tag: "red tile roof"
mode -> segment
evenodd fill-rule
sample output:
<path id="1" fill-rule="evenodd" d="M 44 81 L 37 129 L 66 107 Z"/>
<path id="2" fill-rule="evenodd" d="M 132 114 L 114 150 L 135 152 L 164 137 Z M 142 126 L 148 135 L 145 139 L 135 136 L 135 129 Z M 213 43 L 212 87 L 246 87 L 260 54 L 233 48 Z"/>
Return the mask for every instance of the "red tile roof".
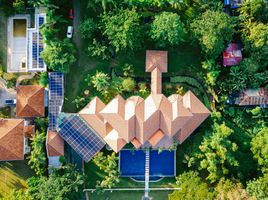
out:
<path id="1" fill-rule="evenodd" d="M 152 72 L 152 85 L 155 84 L 152 88 L 152 93 L 145 99 L 140 98 L 142 97 L 133 96 L 125 100 L 122 96 L 118 95 L 106 105 L 101 102 L 94 99 L 79 113 L 88 123 L 110 146 L 113 150 L 117 152 L 124 147 L 124 145 L 130 142 L 137 148 L 149 142 L 154 148 L 166 135 L 170 140 L 175 136 L 181 144 L 211 113 L 196 96 L 190 90 L 183 96 L 174 94 L 167 98 L 166 96 L 161 93 L 161 73 L 167 71 L 167 52 L 157 51 L 147 51 L 146 71 Z M 85 111 L 94 104 L 94 112 Z M 95 109 L 97 104 L 99 104 L 99 109 Z"/>
<path id="2" fill-rule="evenodd" d="M 0 119 L 0 153 L 0 161 L 20 160 L 24 160 L 24 136 L 23 132 L 24 128 L 24 120 L 20 119 Z"/>
<path id="3" fill-rule="evenodd" d="M 56 131 L 48 131 L 47 136 L 46 144 L 47 146 L 47 150 L 48 156 L 63 156 L 64 154 L 64 142 L 62 138 L 60 136 Z"/>
<path id="4" fill-rule="evenodd" d="M 43 87 L 36 85 L 29 85 L 25 86 L 18 86 L 17 89 L 17 98 L 16 111 L 17 117 L 44 117 L 45 113 L 44 100 L 44 87 Z"/>
<path id="5" fill-rule="evenodd" d="M 27 125 L 29 126 L 25 126 L 24 129 L 24 136 L 29 138 L 33 138 L 35 131 L 35 126 L 33 125 Z"/>
<path id="6" fill-rule="evenodd" d="M 229 66 L 238 65 L 242 59 L 242 55 L 241 51 L 238 46 L 238 45 L 234 43 L 230 43 L 232 44 L 229 44 L 228 48 L 223 52 L 223 66 Z"/>

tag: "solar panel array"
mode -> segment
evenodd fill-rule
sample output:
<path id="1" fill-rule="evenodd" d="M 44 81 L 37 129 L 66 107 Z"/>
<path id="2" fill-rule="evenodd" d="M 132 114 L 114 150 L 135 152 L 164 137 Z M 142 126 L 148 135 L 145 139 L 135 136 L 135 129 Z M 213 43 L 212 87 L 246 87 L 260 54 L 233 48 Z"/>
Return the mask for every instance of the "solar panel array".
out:
<path id="1" fill-rule="evenodd" d="M 41 34 L 39 29 L 45 22 L 45 15 L 43 14 L 38 14 L 40 15 L 36 15 L 36 17 L 35 28 L 32 28 L 28 30 L 28 42 L 29 40 L 28 46 L 29 44 L 28 51 L 28 56 L 31 57 L 27 59 L 29 60 L 28 65 L 30 70 L 28 71 L 31 71 L 31 69 L 35 71 L 39 69 L 41 69 L 41 70 L 45 68 L 45 64 L 43 59 L 41 58 L 41 54 L 44 50 L 44 44 L 42 34 Z"/>
<path id="2" fill-rule="evenodd" d="M 32 32 L 32 68 L 37 68 L 38 52 L 38 44 L 37 40 L 38 36 L 38 33 L 34 32 L 33 34 Z"/>
<path id="3" fill-rule="evenodd" d="M 99 137 L 97 133 L 95 133 L 79 115 L 75 114 L 71 114 L 61 113 L 58 122 L 59 133 L 62 138 L 72 147 L 83 160 L 87 162 L 90 161 L 93 156 L 97 153 L 105 146 L 105 142 Z"/>
<path id="4" fill-rule="evenodd" d="M 63 104 L 64 98 L 64 74 L 60 72 L 50 72 L 49 75 L 49 109 L 48 107 L 49 115 L 49 129 L 52 130 L 56 130 L 57 126 L 57 119 L 61 110 Z"/>
<path id="5" fill-rule="evenodd" d="M 39 33 L 39 46 L 38 51 L 39 59 L 38 57 L 39 68 L 44 68 L 44 62 L 42 58 L 41 57 L 41 53 L 42 53 L 44 49 L 43 38 L 40 32 Z M 39 16 L 38 21 L 38 23 L 39 27 L 43 25 L 45 21 L 44 17 L 43 16 Z"/>

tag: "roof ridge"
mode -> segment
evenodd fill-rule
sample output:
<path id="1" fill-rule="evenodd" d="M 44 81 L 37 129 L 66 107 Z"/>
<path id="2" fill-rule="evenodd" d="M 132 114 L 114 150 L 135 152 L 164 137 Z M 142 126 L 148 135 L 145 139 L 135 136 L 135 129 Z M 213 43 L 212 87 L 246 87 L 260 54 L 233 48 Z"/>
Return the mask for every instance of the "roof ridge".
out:
<path id="1" fill-rule="evenodd" d="M 16 126 L 18 126 L 23 122 L 25 121 L 22 119 L 21 120 L 23 121 L 18 122 L 18 124 L 10 129 L 8 132 L 1 137 L 0 136 L 0 140 L 4 137 L 8 135 L 10 132 L 16 128 L 18 127 Z M 19 119 L 18 118 L 18 120 L 19 120 Z"/>

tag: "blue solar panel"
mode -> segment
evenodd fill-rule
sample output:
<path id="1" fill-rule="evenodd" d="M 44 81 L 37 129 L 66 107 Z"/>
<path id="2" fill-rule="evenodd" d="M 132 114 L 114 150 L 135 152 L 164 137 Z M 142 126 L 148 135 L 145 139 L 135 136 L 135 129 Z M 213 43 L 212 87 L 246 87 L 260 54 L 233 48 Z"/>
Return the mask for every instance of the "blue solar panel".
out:
<path id="1" fill-rule="evenodd" d="M 38 34 L 37 33 L 33 33 L 32 36 L 32 66 L 33 68 L 37 68 L 37 63 L 38 57 L 37 50 L 38 52 L 37 48 L 38 50 L 37 38 Z"/>
<path id="2" fill-rule="evenodd" d="M 71 114 L 61 113 L 59 118 L 60 118 L 58 126 L 60 135 L 77 153 L 81 158 L 87 162 L 98 152 L 105 146 L 105 142 L 87 125 L 85 121 L 76 114 Z"/>
<path id="3" fill-rule="evenodd" d="M 44 23 L 44 17 L 40 16 L 39 17 L 39 22 L 38 23 L 39 27 L 43 25 Z"/>
<path id="4" fill-rule="evenodd" d="M 64 74 L 59 72 L 52 72 L 50 73 L 49 74 L 49 129 L 52 130 L 56 130 L 57 120 L 58 116 L 61 111 L 61 108 L 63 104 L 64 98 Z"/>

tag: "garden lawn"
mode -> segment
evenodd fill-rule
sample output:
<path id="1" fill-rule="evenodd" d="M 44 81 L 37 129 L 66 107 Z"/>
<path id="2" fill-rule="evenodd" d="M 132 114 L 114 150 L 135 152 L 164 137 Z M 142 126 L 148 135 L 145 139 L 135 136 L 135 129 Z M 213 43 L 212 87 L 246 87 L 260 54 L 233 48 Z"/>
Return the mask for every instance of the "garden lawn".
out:
<path id="1" fill-rule="evenodd" d="M 98 180 L 103 180 L 103 179 L 105 175 L 91 160 L 89 163 L 85 163 L 85 173 L 87 178 L 86 183 L 86 188 L 89 189 L 94 189 Z M 117 188 L 144 188 L 144 183 L 140 182 L 136 182 L 129 178 L 120 178 L 120 183 L 115 186 Z M 165 178 L 160 181 L 156 182 L 152 182 L 150 183 L 150 187 L 159 188 L 169 188 L 176 187 L 175 182 L 176 181 L 175 178 Z"/>
<path id="2" fill-rule="evenodd" d="M 26 180 L 31 177 L 34 176 L 34 173 L 27 164 L 27 161 L 13 161 L 11 162 L 0 162 L 0 198 L 5 197 L 12 192 L 13 189 L 22 189 L 27 187 L 26 184 Z"/>
<path id="3" fill-rule="evenodd" d="M 96 192 L 92 193 L 89 192 L 88 195 L 89 199 L 96 200 L 94 199 L 103 200 L 140 200 L 144 194 L 144 192 L 142 191 L 114 191 L 112 192 L 108 191 L 101 194 L 97 194 Z M 153 200 L 168 200 L 168 194 L 172 193 L 172 191 L 150 191 L 149 196 L 153 198 Z"/>

